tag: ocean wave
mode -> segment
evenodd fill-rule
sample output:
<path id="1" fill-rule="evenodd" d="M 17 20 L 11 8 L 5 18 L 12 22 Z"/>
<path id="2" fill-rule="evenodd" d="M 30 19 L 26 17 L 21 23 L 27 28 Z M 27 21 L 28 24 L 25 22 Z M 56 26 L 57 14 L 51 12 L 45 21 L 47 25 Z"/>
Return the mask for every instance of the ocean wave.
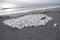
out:
<path id="1" fill-rule="evenodd" d="M 53 7 L 49 7 L 41 8 L 8 8 L 5 10 L 0 10 L 0 15 L 11 14 L 15 14 L 15 13 L 19 14 L 17 13 L 28 12 L 40 10 L 50 9 L 60 7 L 60 6 L 51 6 Z"/>

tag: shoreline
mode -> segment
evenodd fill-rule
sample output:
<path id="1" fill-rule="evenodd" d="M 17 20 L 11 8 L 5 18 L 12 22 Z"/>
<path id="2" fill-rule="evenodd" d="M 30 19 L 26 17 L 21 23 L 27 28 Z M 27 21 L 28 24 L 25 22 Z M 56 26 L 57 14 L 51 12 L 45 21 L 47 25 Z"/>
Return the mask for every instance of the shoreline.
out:
<path id="1" fill-rule="evenodd" d="M 29 10 L 24 11 L 20 11 L 11 13 L 2 13 L 1 12 L 0 17 L 4 16 L 3 17 L 7 16 L 11 17 L 15 17 L 26 14 L 31 14 L 35 12 L 46 13 L 50 11 L 50 12 L 53 11 L 51 12 L 58 11 L 60 10 L 60 6 L 54 6 L 56 7 L 51 7 L 45 8 L 41 8 Z"/>
<path id="2" fill-rule="evenodd" d="M 60 13 L 47 13 L 49 17 L 50 16 L 54 18 L 54 20 L 50 21 L 47 25 L 43 26 L 33 27 L 29 28 L 25 28 L 21 30 L 15 29 L 17 28 L 14 29 L 8 26 L 3 24 L 2 21 L 7 20 L 5 17 L 5 19 L 1 18 L 3 19 L 0 19 L 0 31 L 1 37 L 0 35 L 1 40 L 9 40 L 7 39 L 15 40 L 15 39 L 22 40 L 26 40 L 24 39 L 28 40 L 32 40 L 30 39 L 35 40 L 47 40 L 45 39 L 52 40 L 60 40 Z M 55 22 L 56 24 L 57 22 L 58 26 L 54 27 L 53 26 Z M 8 19 L 9 19 L 9 18 L 8 17 Z M 7 37 L 8 37 L 9 38 L 7 38 Z"/>
<path id="3" fill-rule="evenodd" d="M 8 26 L 3 24 L 2 21 L 7 20 L 6 18 L 2 18 L 2 19 L 0 19 L 0 38 L 1 38 L 1 40 L 31 40 L 32 39 L 32 40 L 60 40 L 60 13 L 57 13 L 60 12 L 60 9 L 59 8 L 54 9 L 54 11 L 51 13 L 52 10 L 47 13 L 47 15 L 53 17 L 54 20 L 51 21 L 49 22 L 49 21 L 47 25 L 44 26 L 32 27 L 31 28 L 25 28 L 21 30 L 19 30 L 15 28 L 14 30 L 14 29 Z M 56 23 L 58 24 L 58 26 L 54 27 L 53 26 Z M 36 11 L 35 12 L 29 12 L 29 13 L 37 13 Z M 56 12 L 55 10 L 57 10 Z M 40 11 L 38 13 L 39 13 Z M 57 11 L 59 11 L 57 12 Z M 8 18 L 9 19 L 9 18 Z"/>

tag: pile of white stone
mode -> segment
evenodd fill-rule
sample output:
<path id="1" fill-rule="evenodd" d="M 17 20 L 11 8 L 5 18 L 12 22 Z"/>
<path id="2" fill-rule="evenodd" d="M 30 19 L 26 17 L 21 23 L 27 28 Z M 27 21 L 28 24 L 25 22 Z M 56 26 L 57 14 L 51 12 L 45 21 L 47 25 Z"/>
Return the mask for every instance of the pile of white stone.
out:
<path id="1" fill-rule="evenodd" d="M 36 27 L 42 25 L 46 25 L 48 21 L 52 20 L 52 17 L 48 17 L 47 15 L 43 14 L 30 14 L 32 15 L 27 15 L 13 19 L 5 20 L 4 19 L 3 23 L 13 28 L 16 28 L 21 29 L 25 27 L 29 27 L 33 26 Z"/>

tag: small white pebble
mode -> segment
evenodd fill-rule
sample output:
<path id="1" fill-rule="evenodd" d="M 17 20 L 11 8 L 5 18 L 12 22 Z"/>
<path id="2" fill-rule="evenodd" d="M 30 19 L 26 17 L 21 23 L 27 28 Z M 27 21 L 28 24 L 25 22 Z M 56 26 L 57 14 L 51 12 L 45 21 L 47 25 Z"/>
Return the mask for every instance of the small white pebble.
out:
<path id="1" fill-rule="evenodd" d="M 57 27 L 57 23 L 56 22 L 53 26 L 53 27 Z"/>

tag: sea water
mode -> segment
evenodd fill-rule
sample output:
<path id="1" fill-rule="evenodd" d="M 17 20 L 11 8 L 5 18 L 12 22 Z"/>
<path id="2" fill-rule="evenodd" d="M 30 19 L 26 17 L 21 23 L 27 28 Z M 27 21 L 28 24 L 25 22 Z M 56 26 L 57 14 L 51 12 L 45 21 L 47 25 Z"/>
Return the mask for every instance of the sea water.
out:
<path id="1" fill-rule="evenodd" d="M 56 3 L 50 4 L 52 3 L 48 4 L 48 3 L 43 4 L 45 3 L 39 4 L 40 3 L 36 4 L 27 4 L 15 3 L 8 3 L 4 4 L 5 3 L 1 4 L 0 5 L 1 9 L 0 7 L 0 14 L 4 14 L 5 13 L 10 14 L 8 13 L 13 13 L 26 12 L 36 10 L 40 10 L 53 7 L 60 6 L 60 3 Z M 6 6 L 6 4 L 7 4 L 7 5 Z"/>

